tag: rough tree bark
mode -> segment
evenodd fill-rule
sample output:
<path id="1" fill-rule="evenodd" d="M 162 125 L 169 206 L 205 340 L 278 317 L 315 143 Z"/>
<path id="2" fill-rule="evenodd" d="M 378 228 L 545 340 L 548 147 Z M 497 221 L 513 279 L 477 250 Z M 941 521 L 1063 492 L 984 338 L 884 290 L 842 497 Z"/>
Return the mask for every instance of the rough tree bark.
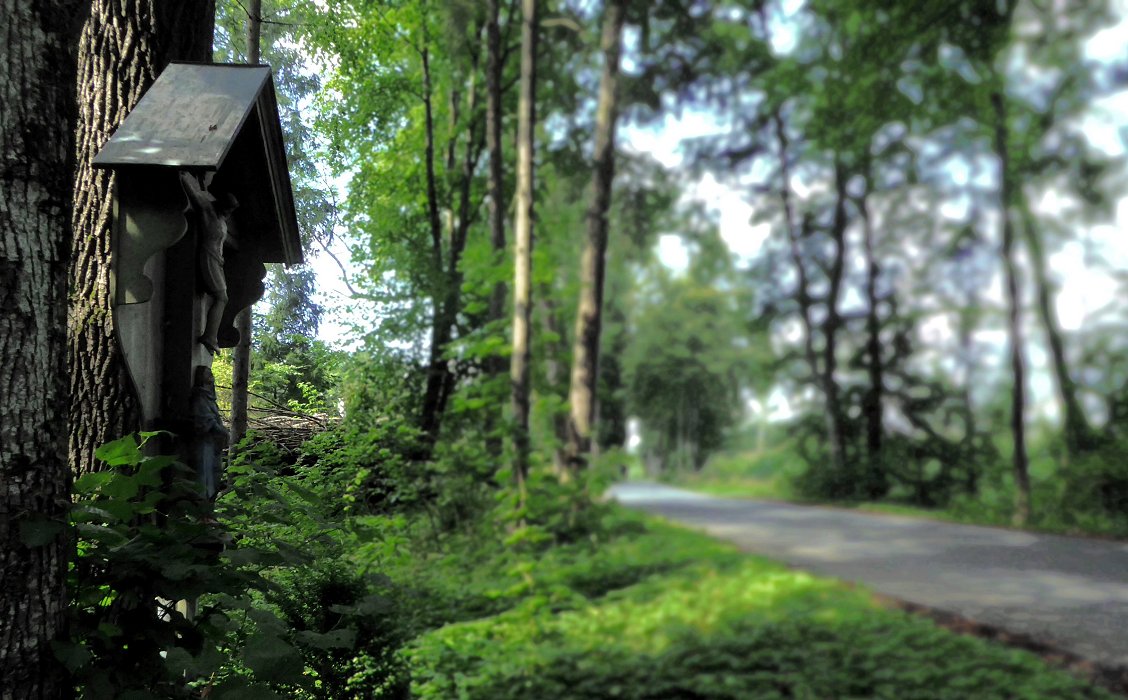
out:
<path id="1" fill-rule="evenodd" d="M 603 64 L 596 118 L 593 173 L 590 194 L 590 202 L 586 216 L 586 235 L 582 254 L 580 275 L 581 287 L 576 320 L 569 394 L 570 410 L 566 451 L 568 466 L 574 471 L 584 468 L 591 448 L 596 396 L 604 277 L 608 230 L 607 213 L 610 206 L 614 173 L 615 137 L 618 107 L 618 84 L 622 34 L 625 18 L 625 0 L 609 0 L 604 11 L 601 45 Z"/>
<path id="2" fill-rule="evenodd" d="M 184 0 L 176 2 L 157 0 L 94 0 L 79 41 L 77 89 L 79 112 L 76 135 L 77 162 L 70 269 L 71 282 L 67 356 L 71 391 L 69 453 L 72 468 L 79 474 L 98 469 L 93 453 L 98 446 L 139 428 L 139 410 L 115 337 L 110 304 L 109 283 L 113 177 L 108 171 L 92 169 L 93 157 L 164 68 L 172 60 L 210 61 L 214 20 L 214 0 Z"/>
<path id="3" fill-rule="evenodd" d="M 0 62 L 0 265 L 0 451 L 0 629 L 0 698 L 60 698 L 68 692 L 65 672 L 54 658 L 50 642 L 62 638 L 66 602 L 65 578 L 69 552 L 65 526 L 69 504 L 70 472 L 67 461 L 66 298 L 73 178 L 75 45 L 86 2 L 47 3 L 30 0 L 0 0 Z"/>
<path id="4" fill-rule="evenodd" d="M 237 445 L 246 434 L 248 425 L 249 391 L 249 379 L 251 363 L 253 320 L 252 308 L 248 307 L 237 314 L 234 325 L 239 334 L 239 340 L 232 354 L 231 445 Z M 256 65 L 260 62 L 261 52 L 260 44 L 262 12 L 262 0 L 250 0 L 247 7 L 247 64 Z"/>
<path id="5" fill-rule="evenodd" d="M 1016 491 L 1014 520 L 1016 525 L 1024 525 L 1029 519 L 1031 510 L 1028 462 L 1025 433 L 1025 364 L 1021 310 L 1021 291 L 1014 249 L 1015 235 L 1012 209 L 1015 204 L 1015 184 L 1009 154 L 1009 130 L 1005 98 L 1001 90 L 997 89 L 990 96 L 994 117 L 994 150 L 999 161 L 1000 209 L 1002 227 L 1001 255 L 1005 278 L 1010 359 L 1013 383 L 1011 427 L 1013 439 L 1013 452 L 1012 459 Z"/>
<path id="6" fill-rule="evenodd" d="M 537 10 L 536 0 L 522 0 L 520 97 L 518 107 L 516 214 L 514 227 L 515 251 L 513 338 L 510 370 L 512 410 L 513 414 L 514 476 L 519 488 L 523 489 L 528 470 L 530 442 L 529 434 L 530 390 L 530 348 L 532 305 L 532 260 L 534 213 L 535 98 L 536 78 Z"/>

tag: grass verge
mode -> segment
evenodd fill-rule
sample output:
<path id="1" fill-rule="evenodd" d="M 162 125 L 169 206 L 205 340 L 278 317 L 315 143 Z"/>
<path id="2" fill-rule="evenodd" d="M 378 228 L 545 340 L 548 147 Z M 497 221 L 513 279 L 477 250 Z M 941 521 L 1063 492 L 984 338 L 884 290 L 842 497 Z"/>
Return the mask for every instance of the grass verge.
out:
<path id="1" fill-rule="evenodd" d="M 511 698 L 635 698 L 896 698 L 900 699 L 983 698 L 1109 698 L 1113 696 L 1068 673 L 1048 666 L 1037 655 L 946 631 L 929 620 L 879 606 L 867 592 L 791 570 L 762 558 L 745 555 L 713 539 L 609 506 L 604 512 L 604 536 L 549 549 L 532 558 L 499 549 L 494 557 L 452 559 L 429 578 L 446 582 L 443 596 L 452 601 L 450 620 L 421 631 L 405 652 L 416 697 L 505 700 Z M 459 563 L 478 562 L 459 574 Z"/>

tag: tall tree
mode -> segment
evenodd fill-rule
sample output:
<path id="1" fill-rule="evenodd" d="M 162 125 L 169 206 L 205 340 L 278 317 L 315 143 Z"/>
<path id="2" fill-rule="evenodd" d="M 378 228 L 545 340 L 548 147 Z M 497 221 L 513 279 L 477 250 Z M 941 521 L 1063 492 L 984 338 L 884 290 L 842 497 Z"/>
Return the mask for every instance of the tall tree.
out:
<path id="1" fill-rule="evenodd" d="M 1076 458 L 1097 445 L 1096 435 L 1083 408 L 1067 354 L 1066 339 L 1056 313 L 1054 297 L 1057 290 L 1049 264 L 1054 220 L 1041 221 L 1033 213 L 1030 199 L 1040 190 L 1068 191 L 1076 197 L 1085 216 L 1106 210 L 1108 200 L 1099 181 L 1107 156 L 1093 154 L 1084 137 L 1071 132 L 1070 123 L 1081 117 L 1094 100 L 1115 89 L 1116 81 L 1101 75 L 1107 71 L 1084 57 L 1085 41 L 1109 20 L 1109 5 L 1103 0 L 1096 0 L 1067 12 L 1058 7 L 1029 3 L 1024 6 L 1027 18 L 1037 21 L 1037 33 L 1016 36 L 1015 42 L 1031 66 L 1048 68 L 1053 80 L 1033 87 L 1020 77 L 1010 77 L 1013 118 L 1023 125 L 1015 157 L 1016 181 L 1021 184 L 1015 193 L 1015 207 L 1031 273 L 1036 315 L 1042 327 L 1051 359 L 1050 367 L 1063 419 L 1063 439 L 1068 458 Z"/>
<path id="2" fill-rule="evenodd" d="M 489 206 L 488 217 L 490 243 L 494 253 L 495 263 L 500 266 L 506 257 L 504 152 L 502 137 L 504 116 L 503 87 L 505 49 L 500 28 L 500 10 L 501 0 L 488 0 L 486 26 L 487 62 L 486 69 L 487 91 L 486 136 L 489 166 L 488 183 Z M 497 280 L 489 298 L 488 321 L 499 324 L 505 316 L 507 290 L 505 281 Z M 490 375 L 501 375 L 505 368 L 504 356 L 496 355 L 489 362 Z"/>
<path id="3" fill-rule="evenodd" d="M 733 275 L 732 256 L 716 230 L 697 232 L 696 240 L 688 241 L 692 255 L 686 274 L 674 277 L 661 268 L 631 307 L 634 336 L 622 359 L 627 380 L 626 393 L 632 414 L 639 419 L 643 453 L 649 471 L 653 474 L 668 470 L 700 470 L 711 453 L 721 446 L 729 428 L 736 424 L 742 415 L 741 386 L 745 385 L 752 338 L 743 332 L 744 300 L 732 289 Z"/>
<path id="4" fill-rule="evenodd" d="M 1011 426 L 1013 446 L 1012 465 L 1016 489 L 1014 520 L 1016 525 L 1024 525 L 1030 517 L 1031 508 L 1026 437 L 1026 369 L 1022 320 L 1022 296 L 1015 250 L 1016 238 L 1014 216 L 1016 201 L 1015 173 L 1009 149 L 1010 133 L 1005 96 L 996 78 L 996 88 L 989 94 L 994 117 L 994 150 L 999 162 L 1001 240 L 1000 254 L 1004 272 L 1007 309 L 1007 326 L 1011 374 L 1013 385 L 1011 399 Z"/>
<path id="5" fill-rule="evenodd" d="M 332 240 L 337 214 L 330 186 L 314 154 L 323 144 L 305 107 L 321 86 L 321 77 L 309 63 L 306 33 L 316 33 L 320 10 L 299 0 L 263 0 L 255 9 L 240 0 L 218 0 L 217 4 L 214 54 L 217 61 L 252 63 L 251 46 L 259 49 L 258 63 L 272 67 L 289 173 L 292 180 L 299 230 L 307 255 L 315 244 L 327 245 Z M 265 295 L 250 332 L 239 336 L 253 340 L 253 355 L 247 382 L 259 394 L 269 394 L 272 401 L 306 401 L 300 383 L 324 387 L 322 372 L 307 373 L 319 351 L 315 340 L 322 310 L 313 300 L 316 279 L 311 267 L 284 268 L 281 264 L 268 264 Z M 249 14 L 260 18 L 257 24 L 258 39 L 249 35 Z M 233 377 L 232 385 L 238 385 L 241 393 L 242 377 Z M 242 425 L 233 425 L 233 432 L 243 433 Z M 248 410 L 253 410 L 255 400 L 249 399 Z M 288 370 L 273 372 L 283 364 Z"/>
<path id="6" fill-rule="evenodd" d="M 231 443 L 236 446 L 246 434 L 248 423 L 248 408 L 252 339 L 252 307 L 247 307 L 237 314 L 234 325 L 239 334 L 239 340 L 233 351 L 232 358 Z M 257 65 L 260 61 L 260 44 L 262 20 L 262 0 L 250 0 L 247 9 L 246 39 L 247 49 L 247 65 Z"/>
<path id="7" fill-rule="evenodd" d="M 515 253 L 513 344 L 511 359 L 512 402 L 514 426 L 514 476 L 522 489 L 528 470 L 530 394 L 530 342 L 532 311 L 532 267 L 534 208 L 534 158 L 535 154 L 537 17 L 537 0 L 522 0 L 520 93 L 518 107 L 516 216 L 514 230 L 516 248 Z"/>
<path id="8" fill-rule="evenodd" d="M 866 339 L 864 352 L 868 386 L 862 399 L 862 414 L 866 423 L 866 448 L 867 470 L 863 486 L 867 496 L 878 499 L 888 491 L 883 467 L 885 376 L 881 335 L 882 327 L 880 311 L 881 300 L 878 290 L 878 282 L 881 275 L 881 269 L 876 250 L 876 235 L 870 209 L 869 199 L 873 186 L 873 167 L 867 152 L 863 157 L 863 169 L 864 189 L 855 201 L 855 206 L 862 220 L 863 238 L 863 257 L 865 261 Z"/>
<path id="9" fill-rule="evenodd" d="M 816 300 L 812 292 L 812 284 L 808 261 L 803 249 L 803 240 L 809 233 L 809 219 L 800 224 L 793 204 L 791 165 L 792 156 L 790 142 L 781 111 L 777 108 L 771 116 L 772 126 L 779 163 L 779 185 L 778 194 L 782 207 L 784 230 L 787 236 L 790 259 L 796 274 L 795 296 L 803 329 L 803 346 L 806 363 L 822 394 L 827 407 L 824 414 L 828 447 L 830 454 L 832 468 L 841 473 L 845 466 L 840 415 L 830 410 L 831 398 L 838 395 L 837 381 L 833 374 L 823 372 L 816 344 L 818 329 L 814 316 Z"/>
<path id="10" fill-rule="evenodd" d="M 615 163 L 615 138 L 618 113 L 618 87 L 622 41 L 626 4 L 625 0 L 609 0 L 605 6 L 601 42 L 603 62 L 596 116 L 593 159 L 593 170 L 586 221 L 586 234 L 580 262 L 580 292 L 576 319 L 569 396 L 568 440 L 565 451 L 569 468 L 574 471 L 585 467 L 592 443 L 592 427 L 596 410 L 596 390 L 601 329 L 605 258 L 608 235 L 607 213 L 610 206 Z"/>
<path id="11" fill-rule="evenodd" d="M 447 405 L 461 378 L 480 366 L 479 358 L 456 353 L 456 346 L 480 325 L 485 313 L 466 314 L 463 261 L 484 197 L 481 158 L 486 152 L 484 81 L 480 79 L 485 62 L 485 13 L 473 3 L 437 4 L 415 0 L 387 7 L 364 2 L 334 2 L 326 12 L 324 35 L 309 39 L 334 62 L 333 76 L 325 87 L 334 97 L 322 103 L 338 171 L 352 174 L 344 209 L 357 243 L 353 253 L 369 262 L 356 284 L 370 299 L 383 304 L 380 327 L 371 334 L 374 339 L 416 340 L 424 369 L 424 386 L 416 395 L 417 425 L 426 437 L 417 455 L 425 458 L 438 438 Z"/>
<path id="12" fill-rule="evenodd" d="M 94 452 L 99 445 L 139 428 L 139 409 L 115 338 L 109 286 L 113 174 L 92 168 L 93 157 L 171 60 L 210 61 L 214 20 L 214 0 L 186 0 L 180 3 L 157 0 L 93 0 L 78 46 L 78 120 L 76 134 L 77 164 L 70 266 L 71 281 L 68 350 L 71 395 L 69 453 L 72 466 L 79 474 L 97 469 Z"/>
<path id="13" fill-rule="evenodd" d="M 455 328 L 463 302 L 461 289 L 463 278 L 461 263 L 475 212 L 472 204 L 474 174 L 485 144 L 484 133 L 478 128 L 477 99 L 480 89 L 475 80 L 480 59 L 480 52 L 471 52 L 469 69 L 462 85 L 453 86 L 446 96 L 449 102 L 450 135 L 443 150 L 444 170 L 458 179 L 450 189 L 454 192 L 446 208 L 448 226 L 444 228 L 439 213 L 441 208 L 436 144 L 439 130 L 435 118 L 435 101 L 438 94 L 436 75 L 431 61 L 432 39 L 424 27 L 423 44 L 420 51 L 423 85 L 425 144 L 424 150 L 428 219 L 432 243 L 431 248 L 434 271 L 439 280 L 434 300 L 435 310 L 432 322 L 427 378 L 420 415 L 420 427 L 432 445 L 437 440 L 445 410 L 458 380 L 447 355 L 454 337 Z M 482 28 L 480 24 L 475 28 L 479 36 Z M 460 144 L 463 148 L 460 158 L 458 153 Z"/>
<path id="14" fill-rule="evenodd" d="M 46 3 L 24 0 L 0 0 L 0 13 L 6 24 L 0 55 L 0 186 L 0 297 L 0 451 L 0 598 L 0 696 L 15 698 L 58 698 L 66 696 L 65 673 L 54 657 L 50 643 L 61 638 L 66 603 L 65 580 L 70 551 L 64 530 L 70 501 L 70 472 L 67 461 L 66 298 L 73 178 L 75 44 L 78 23 L 87 3 L 77 1 Z"/>
<path id="15" fill-rule="evenodd" d="M 1017 207 L 1021 221 L 1021 229 L 1032 271 L 1036 294 L 1036 306 L 1050 352 L 1051 366 L 1059 401 L 1063 411 L 1063 423 L 1064 441 L 1068 457 L 1075 458 L 1094 445 L 1094 435 L 1078 396 L 1077 387 L 1069 368 L 1063 335 L 1053 300 L 1055 288 L 1047 268 L 1047 256 L 1043 236 L 1024 193 L 1017 193 Z"/>

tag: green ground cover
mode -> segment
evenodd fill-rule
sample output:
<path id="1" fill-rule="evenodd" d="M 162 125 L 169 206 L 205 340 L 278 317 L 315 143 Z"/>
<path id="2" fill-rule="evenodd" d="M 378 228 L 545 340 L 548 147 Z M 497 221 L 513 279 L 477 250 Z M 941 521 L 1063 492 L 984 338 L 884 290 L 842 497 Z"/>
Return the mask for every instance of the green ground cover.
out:
<path id="1" fill-rule="evenodd" d="M 194 698 L 205 692 L 211 700 L 274 698 L 608 699 L 909 698 L 1112 698 L 1109 694 L 1029 653 L 946 631 L 925 619 L 879 606 L 867 592 L 786 568 L 694 532 L 589 497 L 589 483 L 560 484 L 549 474 L 530 480 L 527 503 L 519 509 L 509 493 L 471 486 L 461 462 L 434 474 L 445 488 L 409 507 L 363 506 L 374 470 L 359 466 L 365 442 L 329 435 L 304 448 L 316 461 L 278 464 L 267 444 L 249 453 L 255 462 L 237 464 L 217 512 L 229 533 L 222 547 L 214 524 L 201 519 L 189 494 L 195 486 L 165 457 L 147 457 L 131 439 L 111 444 L 100 455 L 117 468 L 76 482 L 79 556 L 73 569 L 74 641 L 58 649 L 83 697 Z M 170 600 L 199 598 L 193 621 L 173 616 L 153 622 L 151 590 Z M 140 516 L 177 494 L 185 495 L 160 528 Z M 379 503 L 407 503 L 413 491 L 396 486 Z M 381 474 L 413 466 L 385 459 Z M 177 489 L 150 490 L 164 478 Z M 403 484 L 430 483 L 422 472 Z"/>
<path id="2" fill-rule="evenodd" d="M 550 549 L 531 561 L 498 552 L 499 560 L 460 578 L 450 560 L 438 579 L 449 583 L 462 579 L 466 585 L 445 592 L 455 602 L 487 597 L 494 605 L 460 607 L 454 621 L 420 633 L 405 650 L 414 695 L 427 698 L 948 698 L 1085 698 L 1112 697 L 1061 671 L 1050 668 L 1034 655 L 944 631 L 929 621 L 877 606 L 867 593 L 744 554 L 704 536 L 610 507 L 603 516 L 604 538 Z M 514 587 L 501 562 L 521 567 L 522 583 Z M 466 614 L 473 607 L 481 616 Z"/>

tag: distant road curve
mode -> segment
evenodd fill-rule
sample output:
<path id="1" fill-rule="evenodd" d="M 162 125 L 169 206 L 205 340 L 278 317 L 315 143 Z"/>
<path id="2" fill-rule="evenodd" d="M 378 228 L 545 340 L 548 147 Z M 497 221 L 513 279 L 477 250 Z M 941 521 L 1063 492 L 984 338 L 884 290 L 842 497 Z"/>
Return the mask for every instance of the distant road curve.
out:
<path id="1" fill-rule="evenodd" d="M 656 514 L 730 541 L 746 549 L 815 573 L 865 585 L 874 592 L 950 613 L 1039 640 L 1104 665 L 1128 667 L 1128 543 L 1038 534 L 836 509 L 702 495 L 654 483 L 632 482 L 613 486 L 610 495 L 626 506 Z"/>

